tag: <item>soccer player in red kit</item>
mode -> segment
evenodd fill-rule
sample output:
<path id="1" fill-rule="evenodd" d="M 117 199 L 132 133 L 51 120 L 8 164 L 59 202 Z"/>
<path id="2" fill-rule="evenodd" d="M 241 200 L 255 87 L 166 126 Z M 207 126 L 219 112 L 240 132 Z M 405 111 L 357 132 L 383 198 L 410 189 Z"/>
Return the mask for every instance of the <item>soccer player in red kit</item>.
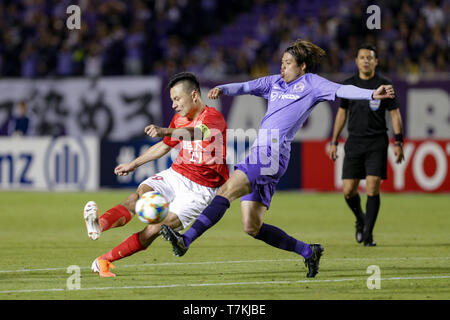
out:
<path id="1" fill-rule="evenodd" d="M 110 209 L 99 217 L 97 204 L 91 200 L 85 205 L 84 214 L 88 235 L 92 240 L 96 240 L 102 232 L 128 223 L 135 214 L 135 204 L 141 195 L 150 191 L 157 191 L 165 196 L 169 202 L 169 212 L 163 223 L 175 229 L 180 230 L 184 229 L 198 216 L 214 197 L 217 190 L 229 177 L 228 167 L 226 163 L 226 123 L 221 113 L 212 107 L 208 107 L 201 98 L 199 82 L 193 73 L 183 72 L 172 77 L 169 82 L 170 96 L 173 103 L 172 107 L 176 112 L 168 128 L 162 128 L 151 124 L 145 128 L 146 134 L 152 137 L 164 137 L 163 140 L 149 148 L 146 152 L 131 162 L 118 165 L 114 170 L 116 175 L 121 176 L 127 175 L 143 164 L 157 159 L 168 153 L 171 149 L 179 146 L 180 152 L 170 168 L 146 179 L 139 186 L 124 202 Z M 91 269 L 102 277 L 114 277 L 112 262 L 123 258 L 145 249 L 160 235 L 161 224 L 148 224 L 142 231 L 133 234 L 116 247 L 96 258 L 92 264 Z"/>

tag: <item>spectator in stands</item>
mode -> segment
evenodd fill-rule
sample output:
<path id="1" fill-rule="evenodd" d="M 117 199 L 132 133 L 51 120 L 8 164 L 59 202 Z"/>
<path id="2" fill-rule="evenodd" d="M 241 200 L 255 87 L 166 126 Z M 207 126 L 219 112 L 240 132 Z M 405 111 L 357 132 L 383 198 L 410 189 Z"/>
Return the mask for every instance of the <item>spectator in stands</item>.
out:
<path id="1" fill-rule="evenodd" d="M 29 124 L 30 120 L 28 116 L 27 115 L 27 110 L 26 103 L 25 101 L 21 101 L 18 106 L 18 114 L 17 116 L 13 116 L 11 120 L 12 123 L 11 123 L 13 130 L 12 134 L 15 135 L 21 136 L 25 136 L 28 134 L 29 128 Z"/>
<path id="2" fill-rule="evenodd" d="M 445 21 L 444 12 L 437 4 L 437 0 L 431 0 L 427 2 L 425 6 L 421 8 L 420 13 L 426 18 L 428 27 L 432 30 L 435 26 L 439 26 L 443 25 L 444 21 Z"/>

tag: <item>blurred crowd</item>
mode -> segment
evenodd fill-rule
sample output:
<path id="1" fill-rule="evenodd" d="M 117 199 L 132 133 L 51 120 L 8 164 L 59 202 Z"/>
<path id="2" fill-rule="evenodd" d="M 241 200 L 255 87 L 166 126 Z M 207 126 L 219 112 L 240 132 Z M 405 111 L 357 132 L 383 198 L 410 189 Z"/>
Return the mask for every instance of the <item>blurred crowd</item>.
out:
<path id="1" fill-rule="evenodd" d="M 403 75 L 439 72 L 449 72 L 450 24 L 450 0 L 378 1 L 381 12 L 381 29 L 367 30 L 366 22 L 369 15 L 365 9 L 374 1 L 332 1 L 333 6 L 317 0 L 248 0 L 244 1 L 236 0 L 219 1 L 211 0 L 132 0 L 128 1 L 110 0 L 1 0 L 0 5 L 0 77 L 82 76 L 119 75 L 143 75 L 156 74 L 165 76 L 184 70 L 196 71 L 201 77 L 215 79 L 228 76 L 247 75 L 255 77 L 279 72 L 281 54 L 288 44 L 298 38 L 308 39 L 325 49 L 327 56 L 317 71 L 325 73 L 351 73 L 355 71 L 354 59 L 358 45 L 363 42 L 375 44 L 378 48 L 379 70 L 387 74 Z M 257 15 L 257 23 L 251 27 L 251 33 L 242 35 L 242 44 L 237 47 L 222 45 L 212 46 L 208 40 L 210 36 L 220 36 L 224 26 L 234 23 L 240 14 Z M 81 9 L 81 30 L 70 31 L 66 28 L 67 6 L 77 4 Z M 317 4 L 317 14 L 301 15 L 302 2 L 309 6 Z M 267 7 L 275 8 L 269 14 L 263 10 L 256 10 Z"/>
<path id="2" fill-rule="evenodd" d="M 237 0 L 218 1 L 212 0 L 191 1 L 185 0 L 53 0 L 1 0 L 0 5 L 0 76 L 7 77 L 75 76 L 124 75 L 149 74 L 157 72 L 169 60 L 177 61 L 179 57 L 187 54 L 186 48 L 198 42 L 204 33 L 216 31 L 221 25 L 230 21 L 233 16 L 243 10 L 248 9 Z M 66 26 L 66 19 L 70 16 L 66 11 L 69 6 L 75 4 L 81 8 L 81 30 L 69 30 Z"/>

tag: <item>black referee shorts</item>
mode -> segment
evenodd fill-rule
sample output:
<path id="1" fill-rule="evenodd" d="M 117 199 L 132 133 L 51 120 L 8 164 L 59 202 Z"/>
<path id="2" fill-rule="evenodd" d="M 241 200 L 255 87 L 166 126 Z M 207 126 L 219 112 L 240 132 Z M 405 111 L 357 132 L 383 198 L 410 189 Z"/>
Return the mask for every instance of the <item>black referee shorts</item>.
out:
<path id="1" fill-rule="evenodd" d="M 342 176 L 342 179 L 365 179 L 367 175 L 377 176 L 384 180 L 387 179 L 387 154 L 389 142 L 387 134 L 382 135 L 362 137 L 354 136 L 349 136 L 344 147 L 345 152 Z"/>

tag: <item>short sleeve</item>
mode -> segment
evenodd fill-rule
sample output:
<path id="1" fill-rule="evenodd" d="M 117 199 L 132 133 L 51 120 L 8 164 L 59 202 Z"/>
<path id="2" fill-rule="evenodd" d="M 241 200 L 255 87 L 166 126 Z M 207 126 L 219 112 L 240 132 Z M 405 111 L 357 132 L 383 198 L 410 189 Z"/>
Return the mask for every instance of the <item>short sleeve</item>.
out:
<path id="1" fill-rule="evenodd" d="M 334 101 L 336 97 L 336 92 L 341 86 L 341 84 L 330 81 L 324 78 L 314 74 L 311 80 L 313 86 L 315 90 L 316 100 L 316 102 L 327 101 Z"/>
<path id="2" fill-rule="evenodd" d="M 180 142 L 178 139 L 174 139 L 169 136 L 165 136 L 163 139 L 163 142 L 170 147 L 173 148 Z M 177 116 L 173 117 L 169 126 L 169 128 L 175 128 L 175 119 L 176 117 Z"/>
<path id="3" fill-rule="evenodd" d="M 395 97 L 391 99 L 385 99 L 381 102 L 385 105 L 386 109 L 390 111 L 399 108 L 399 103 L 396 97 Z M 390 80 L 386 79 L 385 80 L 383 84 L 386 85 L 392 85 L 392 83 Z"/>

